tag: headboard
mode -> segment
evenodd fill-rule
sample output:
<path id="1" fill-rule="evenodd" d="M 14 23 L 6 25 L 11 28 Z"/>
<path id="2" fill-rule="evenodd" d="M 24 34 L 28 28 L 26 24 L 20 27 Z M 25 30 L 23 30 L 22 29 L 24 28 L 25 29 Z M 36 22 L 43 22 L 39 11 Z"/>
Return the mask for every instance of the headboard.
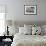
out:
<path id="1" fill-rule="evenodd" d="M 11 26 L 12 25 L 17 26 L 15 25 L 20 26 L 24 26 L 24 24 L 31 25 L 35 24 L 38 25 L 45 25 L 46 23 L 46 21 L 20 21 L 10 20 L 6 20 L 6 24 Z"/>
<path id="2" fill-rule="evenodd" d="M 34 21 L 36 22 L 32 21 L 31 22 L 29 21 L 15 21 L 15 24 L 20 26 L 24 26 L 24 24 L 31 25 L 35 24 L 38 25 L 45 25 L 46 23 L 45 21 Z"/>

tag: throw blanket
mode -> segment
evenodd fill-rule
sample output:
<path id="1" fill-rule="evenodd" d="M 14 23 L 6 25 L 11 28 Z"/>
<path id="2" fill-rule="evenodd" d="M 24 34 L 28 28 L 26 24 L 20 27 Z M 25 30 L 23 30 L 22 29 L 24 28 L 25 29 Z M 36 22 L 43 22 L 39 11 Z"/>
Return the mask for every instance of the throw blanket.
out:
<path id="1" fill-rule="evenodd" d="M 11 46 L 46 46 L 46 36 L 34 35 L 23 35 L 17 34 L 14 36 L 13 43 L 12 42 Z"/>

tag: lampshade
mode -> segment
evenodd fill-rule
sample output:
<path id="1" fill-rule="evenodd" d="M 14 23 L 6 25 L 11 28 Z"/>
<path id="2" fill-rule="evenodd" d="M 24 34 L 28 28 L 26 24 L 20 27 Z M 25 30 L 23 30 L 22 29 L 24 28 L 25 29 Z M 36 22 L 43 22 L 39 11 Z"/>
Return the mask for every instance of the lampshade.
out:
<path id="1" fill-rule="evenodd" d="M 6 25 L 8 26 L 12 26 L 12 20 L 6 20 Z"/>

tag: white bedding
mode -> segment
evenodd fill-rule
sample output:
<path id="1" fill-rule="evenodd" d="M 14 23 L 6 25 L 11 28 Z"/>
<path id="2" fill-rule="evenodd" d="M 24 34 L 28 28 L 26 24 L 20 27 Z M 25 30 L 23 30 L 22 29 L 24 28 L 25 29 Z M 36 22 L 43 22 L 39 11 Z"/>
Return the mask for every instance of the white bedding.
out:
<path id="1" fill-rule="evenodd" d="M 17 34 L 14 36 L 13 43 L 12 42 L 11 46 L 46 46 L 46 36 L 34 35 L 25 35 Z"/>

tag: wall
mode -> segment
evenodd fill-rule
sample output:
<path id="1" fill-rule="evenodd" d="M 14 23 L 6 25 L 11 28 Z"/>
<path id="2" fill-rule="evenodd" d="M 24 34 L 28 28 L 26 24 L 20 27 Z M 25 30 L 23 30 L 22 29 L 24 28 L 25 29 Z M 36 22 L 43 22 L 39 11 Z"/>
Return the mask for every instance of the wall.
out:
<path id="1" fill-rule="evenodd" d="M 19 9 L 17 10 L 17 7 L 16 7 L 16 11 L 18 11 L 18 12 L 16 12 L 16 20 L 19 20 L 19 21 L 31 21 L 32 22 L 32 21 L 46 21 L 46 13 L 45 13 L 46 12 L 45 8 L 46 8 L 45 4 L 46 4 L 46 1 L 45 0 L 44 1 L 43 0 L 24 0 L 24 5 L 23 5 L 23 2 L 21 0 L 18 1 L 22 3 L 20 3 L 21 5 L 18 5 L 19 6 Z M 37 5 L 37 15 L 24 15 L 24 5 Z M 18 3 L 16 3 L 16 6 Z M 18 11 L 18 10 L 20 10 Z M 19 12 L 19 11 L 21 11 Z M 22 5 L 23 5 L 23 6 Z"/>
<path id="2" fill-rule="evenodd" d="M 6 4 L 7 6 L 7 10 L 6 11 L 8 12 L 6 16 L 6 19 L 9 20 L 24 21 L 46 21 L 46 9 L 45 11 L 46 8 L 45 3 L 46 5 L 46 0 L 0 0 L 0 4 Z M 24 15 L 24 5 L 37 5 L 37 15 Z"/>

